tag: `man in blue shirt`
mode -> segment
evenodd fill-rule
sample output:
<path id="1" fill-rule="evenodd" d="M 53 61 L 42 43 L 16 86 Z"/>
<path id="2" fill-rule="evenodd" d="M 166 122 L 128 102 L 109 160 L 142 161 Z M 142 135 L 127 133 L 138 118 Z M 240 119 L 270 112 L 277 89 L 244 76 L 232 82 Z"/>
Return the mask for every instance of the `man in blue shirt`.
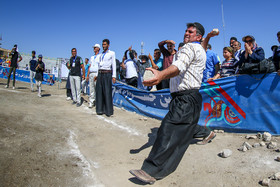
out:
<path id="1" fill-rule="evenodd" d="M 219 66 L 220 60 L 217 55 L 216 53 L 215 53 L 211 50 L 212 48 L 210 44 L 207 45 L 206 57 L 207 57 L 205 70 L 203 72 L 203 77 L 202 82 L 205 82 L 210 78 L 214 77 L 216 71 L 220 69 Z"/>
<path id="2" fill-rule="evenodd" d="M 161 57 L 161 53 L 159 49 L 155 49 L 154 52 L 154 60 L 153 60 L 156 66 L 157 67 L 152 67 L 160 71 L 162 71 L 163 67 L 163 59 L 159 57 Z"/>
<path id="3" fill-rule="evenodd" d="M 154 52 L 154 59 L 152 59 L 152 58 L 149 54 L 149 58 L 151 62 L 153 68 L 158 70 L 161 71 L 163 70 L 163 59 L 159 57 L 161 57 L 161 54 L 160 49 L 155 49 Z M 162 88 L 162 83 L 158 83 L 160 84 L 156 85 L 157 90 L 161 90 Z"/>
<path id="4" fill-rule="evenodd" d="M 87 89 L 89 78 L 87 75 L 88 75 L 88 72 L 90 65 L 88 62 L 89 62 L 89 59 L 87 58 L 85 58 L 85 76 L 86 80 L 85 78 L 82 82 L 82 93 L 85 94 L 87 93 Z"/>

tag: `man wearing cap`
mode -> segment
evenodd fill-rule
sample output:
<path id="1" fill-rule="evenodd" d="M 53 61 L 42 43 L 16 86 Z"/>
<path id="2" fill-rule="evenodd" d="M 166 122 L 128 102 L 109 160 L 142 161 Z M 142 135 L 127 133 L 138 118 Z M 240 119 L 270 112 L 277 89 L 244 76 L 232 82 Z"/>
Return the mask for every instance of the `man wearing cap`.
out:
<path id="1" fill-rule="evenodd" d="M 206 60 L 206 53 L 200 42 L 205 31 L 203 26 L 196 22 L 187 24 L 187 29 L 184 35 L 184 42 L 185 44 L 179 52 L 177 61 L 173 61 L 172 65 L 162 71 L 158 71 L 152 68 L 147 68 L 154 73 L 154 77 L 152 79 L 144 81 L 143 84 L 150 86 L 155 85 L 162 81 L 162 80 L 170 78 L 170 90 L 172 98 L 169 107 L 169 111 L 163 120 L 159 129 L 156 140 L 148 157 L 143 164 L 141 170 L 130 170 L 131 175 L 132 174 L 140 180 L 147 183 L 152 184 L 157 180 L 165 177 L 175 171 L 189 145 L 193 138 L 198 132 L 202 132 L 201 128 L 203 127 L 197 125 L 202 107 L 202 97 L 199 92 L 200 87 Z M 209 138 L 214 138 L 214 132 Z"/>
<path id="2" fill-rule="evenodd" d="M 73 105 L 76 104 L 77 107 L 81 106 L 82 103 L 81 98 L 81 68 L 83 72 L 82 78 L 84 81 L 85 77 L 85 70 L 82 58 L 78 56 L 77 57 L 77 52 L 76 48 L 72 48 L 71 52 L 72 54 L 70 61 L 68 64 L 68 69 L 70 69 L 70 74 L 69 72 L 70 77 L 71 93 L 72 93 Z"/>
<path id="3" fill-rule="evenodd" d="M 99 60 L 100 58 L 98 73 L 96 85 L 96 111 L 97 115 L 101 115 L 104 114 L 108 117 L 109 117 L 114 114 L 113 113 L 113 108 L 112 87 L 112 82 L 115 83 L 116 81 L 116 65 L 115 52 L 109 50 L 110 41 L 108 39 L 104 39 L 102 43 L 103 51 L 101 55 L 100 53 Z"/>
<path id="4" fill-rule="evenodd" d="M 30 69 L 30 78 L 31 90 L 33 93 L 34 89 L 33 84 L 34 86 L 33 79 L 35 78 L 36 70 L 35 71 L 37 61 L 36 54 L 36 52 L 34 51 L 32 51 L 32 55 L 31 59 L 29 63 Z"/>
<path id="5" fill-rule="evenodd" d="M 98 75 L 98 69 L 100 57 L 99 50 L 100 52 L 100 46 L 99 44 L 95 44 L 93 47 L 94 54 L 90 59 L 89 73 L 88 71 L 89 83 L 90 94 L 89 99 L 89 108 L 93 108 L 91 107 L 95 106 L 96 92 L 96 79 Z"/>
<path id="6" fill-rule="evenodd" d="M 244 37 L 243 36 L 242 41 L 245 42 L 244 46 L 245 50 L 241 55 L 239 62 L 239 66 L 242 66 L 242 64 L 247 63 L 258 63 L 264 59 L 265 58 L 265 54 L 264 51 L 260 46 L 259 48 L 255 40 L 255 39 L 252 35 L 248 35 Z"/>
<path id="7" fill-rule="evenodd" d="M 41 55 L 42 54 L 38 55 L 38 61 L 36 62 L 35 69 L 36 72 L 35 79 L 38 92 L 38 97 L 42 98 L 40 97 L 42 97 L 41 94 L 41 86 L 43 79 L 43 73 L 45 70 L 45 65 L 42 60 L 43 56 Z"/>
<path id="8" fill-rule="evenodd" d="M 6 88 L 10 87 L 9 86 L 10 81 L 11 73 L 13 73 L 13 89 L 15 89 L 15 77 L 16 69 L 18 68 L 18 64 L 22 59 L 21 54 L 20 56 L 20 52 L 19 54 L 17 50 L 17 45 L 14 45 L 14 47 L 9 55 L 10 57 L 11 55 L 11 63 L 9 72 L 8 76 L 7 85 L 4 87 Z"/>
<path id="9" fill-rule="evenodd" d="M 176 53 L 177 52 L 175 48 L 175 42 L 172 40 L 166 40 L 159 42 L 158 45 L 162 54 L 163 54 L 163 70 L 167 68 L 172 64 L 174 56 Z M 169 88 L 169 84 L 170 80 L 168 79 L 162 81 L 162 89 Z M 167 44 L 167 49 L 163 46 L 166 44 Z"/>

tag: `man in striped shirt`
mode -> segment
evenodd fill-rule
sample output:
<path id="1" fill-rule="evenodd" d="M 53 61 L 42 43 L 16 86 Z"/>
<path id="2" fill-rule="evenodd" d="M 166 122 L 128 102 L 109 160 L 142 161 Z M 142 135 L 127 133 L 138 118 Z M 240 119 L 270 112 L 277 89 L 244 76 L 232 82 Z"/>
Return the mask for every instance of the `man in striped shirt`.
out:
<path id="1" fill-rule="evenodd" d="M 179 52 L 177 60 L 173 61 L 172 65 L 162 71 L 158 71 L 151 68 L 147 68 L 154 73 L 154 77 L 143 82 L 144 85 L 149 86 L 156 85 L 165 79 L 170 79 L 170 89 L 172 100 L 169 107 L 169 111 L 163 120 L 157 134 L 157 138 L 148 157 L 143 164 L 141 170 L 130 170 L 130 173 L 142 181 L 148 183 L 152 184 L 157 180 L 165 177 L 175 171 L 189 145 L 193 138 L 203 134 L 203 127 L 197 125 L 202 107 L 202 97 L 199 92 L 201 85 L 206 59 L 206 54 L 204 49 L 200 43 L 205 31 L 203 26 L 199 23 L 187 23 L 187 29 L 184 36 L 184 45 Z M 210 132 L 205 141 L 208 142 L 215 137 L 214 133 Z"/>

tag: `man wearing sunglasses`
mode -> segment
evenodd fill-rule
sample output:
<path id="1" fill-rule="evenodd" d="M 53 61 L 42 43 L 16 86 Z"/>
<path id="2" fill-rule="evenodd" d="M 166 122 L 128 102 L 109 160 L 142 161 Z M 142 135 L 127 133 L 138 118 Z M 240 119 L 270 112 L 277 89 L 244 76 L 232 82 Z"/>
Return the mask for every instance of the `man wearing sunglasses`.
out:
<path id="1" fill-rule="evenodd" d="M 258 63 L 264 59 L 265 58 L 265 54 L 263 48 L 259 47 L 256 42 L 254 37 L 252 35 L 248 35 L 244 37 L 243 36 L 242 41 L 245 42 L 244 46 L 245 50 L 241 55 L 239 63 L 239 66 L 242 66 L 242 64 L 247 63 Z"/>
<path id="2" fill-rule="evenodd" d="M 200 111 L 202 107 L 202 97 L 199 92 L 205 67 L 206 58 L 206 54 L 205 50 L 200 43 L 205 32 L 204 27 L 199 23 L 196 22 L 192 23 L 188 23 L 184 36 L 184 44 L 178 54 L 178 59 L 174 61 L 168 68 L 161 71 L 151 68 L 147 68 L 153 72 L 155 76 L 148 80 L 143 81 L 143 85 L 150 86 L 156 85 L 164 79 L 170 78 L 170 90 L 172 98 L 170 103 L 169 110 L 162 122 L 159 128 L 156 140 L 148 157 L 143 163 L 141 169 L 137 170 L 130 170 L 131 174 L 141 181 L 146 183 L 153 184 L 155 181 L 163 178 L 175 171 L 194 136 L 196 136 L 203 131 L 203 127 L 197 125 L 199 119 Z M 211 132 L 211 134 L 208 138 L 208 142 L 215 137 L 215 133 Z"/>

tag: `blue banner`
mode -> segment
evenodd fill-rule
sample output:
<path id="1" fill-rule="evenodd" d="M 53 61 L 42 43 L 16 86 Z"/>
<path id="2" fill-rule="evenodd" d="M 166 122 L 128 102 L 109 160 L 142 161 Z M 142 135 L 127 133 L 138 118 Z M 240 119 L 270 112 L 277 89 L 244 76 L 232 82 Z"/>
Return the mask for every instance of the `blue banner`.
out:
<path id="1" fill-rule="evenodd" d="M 16 81 L 19 81 L 26 82 L 30 83 L 30 71 L 26 70 L 22 70 L 16 69 L 16 76 L 15 74 Z M 55 78 L 54 74 L 48 74 L 44 73 L 43 76 L 43 80 L 42 84 L 46 84 L 53 85 L 55 82 Z M 11 68 L 5 67 L 0 66 L 0 78 L 8 79 L 9 69 Z M 13 75 L 11 75 L 11 80 L 13 80 Z M 35 80 L 32 81 L 35 83 Z"/>
<path id="2" fill-rule="evenodd" d="M 222 129 L 228 132 L 246 133 L 267 132 L 276 135 L 280 135 L 280 127 L 279 123 L 280 117 L 280 90 L 280 77 L 275 73 L 267 74 L 263 79 L 263 74 L 255 75 L 241 75 L 224 78 L 209 82 L 203 82 L 200 91 L 203 98 L 202 110 L 200 116 L 199 125 L 207 127 L 210 129 Z M 151 117 L 162 120 L 168 111 L 168 106 L 172 98 L 171 97 L 168 89 L 152 92 L 137 89 L 119 82 L 113 85 L 113 99 L 114 105 Z"/>

